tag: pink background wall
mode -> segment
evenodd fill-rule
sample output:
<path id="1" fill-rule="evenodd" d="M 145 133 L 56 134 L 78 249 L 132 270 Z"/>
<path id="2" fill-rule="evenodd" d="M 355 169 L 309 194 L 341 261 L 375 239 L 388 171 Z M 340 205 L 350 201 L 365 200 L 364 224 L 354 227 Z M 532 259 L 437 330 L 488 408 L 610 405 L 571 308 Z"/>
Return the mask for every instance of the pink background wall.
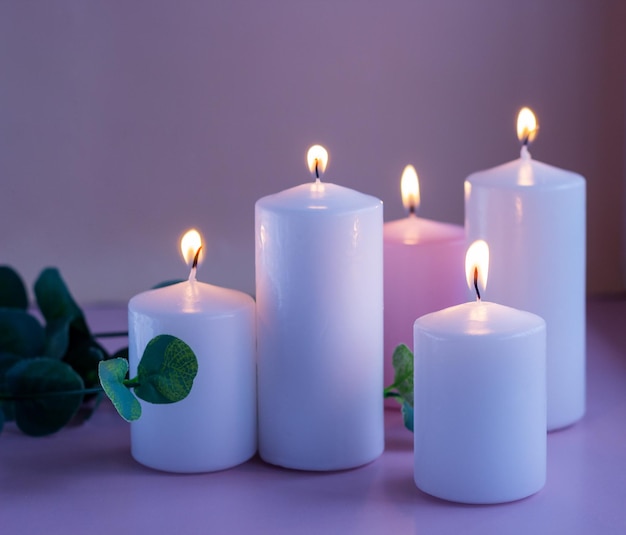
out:
<path id="1" fill-rule="evenodd" d="M 519 152 L 514 119 L 522 104 L 535 108 L 542 130 L 531 151 L 535 158 L 582 173 L 588 180 L 588 289 L 594 293 L 620 291 L 624 288 L 621 270 L 625 164 L 626 3 L 615 0 L 386 1 L 336 0 L 305 2 L 284 0 L 248 1 L 6 1 L 0 3 L 0 262 L 14 265 L 30 283 L 44 265 L 58 265 L 81 302 L 123 300 L 161 280 L 188 275 L 177 248 L 180 233 L 195 225 L 205 234 L 208 254 L 199 274 L 201 280 L 254 292 L 254 203 L 258 198 L 308 180 L 304 159 L 307 146 L 319 142 L 329 149 L 331 160 L 326 179 L 378 196 L 384 201 L 386 220 L 403 216 L 398 183 L 405 163 L 413 162 L 421 178 L 423 216 L 458 223 L 463 221 L 463 182 L 468 173 L 516 158 Z"/>

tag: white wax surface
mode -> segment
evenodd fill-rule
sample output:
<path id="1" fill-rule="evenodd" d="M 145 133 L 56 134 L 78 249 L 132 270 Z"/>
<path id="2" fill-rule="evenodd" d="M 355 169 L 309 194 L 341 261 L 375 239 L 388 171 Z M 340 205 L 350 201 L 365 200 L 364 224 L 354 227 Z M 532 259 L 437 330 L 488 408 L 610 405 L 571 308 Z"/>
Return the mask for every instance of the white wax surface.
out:
<path id="1" fill-rule="evenodd" d="M 466 247 L 464 227 L 411 216 L 403 219 L 385 223 L 384 228 L 384 385 L 391 385 L 395 376 L 392 364 L 392 354 L 397 345 L 402 344 L 412 347 L 414 320 L 422 315 L 466 301 L 466 285 L 463 273 Z M 387 406 L 400 407 L 394 400 L 388 400 Z"/>
<path id="2" fill-rule="evenodd" d="M 148 342 L 158 334 L 168 334 L 180 338 L 192 348 L 198 360 L 198 372 L 189 396 L 180 402 L 164 405 L 151 404 L 141 400 L 142 412 L 140 419 L 131 423 L 131 449 L 133 457 L 139 462 L 150 467 L 170 472 L 207 472 L 228 468 L 248 460 L 256 452 L 256 374 L 255 351 L 255 305 L 251 297 L 243 293 L 195 281 L 187 281 L 171 286 L 141 293 L 129 301 L 129 357 L 131 378 L 136 375 L 138 363 Z"/>
<path id="3" fill-rule="evenodd" d="M 415 360 L 414 375 L 415 400 L 414 427 L 415 483 L 425 493 L 448 500 L 466 503 L 499 503 L 523 498 L 540 490 L 546 481 L 546 323 L 536 315 L 489 302 L 474 302 L 455 306 L 419 318 L 414 325 Z"/>
<path id="4" fill-rule="evenodd" d="M 259 452 L 264 461 L 286 467 L 307 470 L 332 470 L 350 468 L 370 462 L 382 453 L 384 446 L 383 411 L 383 316 L 382 241 L 383 209 L 381 200 L 334 184 L 311 182 L 261 199 L 256 204 L 256 266 L 258 353 Z"/>
<path id="5" fill-rule="evenodd" d="M 469 243 L 477 239 L 484 239 L 490 247 L 490 265 L 487 292 L 489 300 L 536 313 L 546 320 L 548 332 L 547 353 L 548 409 L 548 430 L 562 428 L 575 422 L 583 416 L 585 408 L 585 180 L 579 175 L 535 161 L 525 157 L 491 169 L 470 175 L 466 182 L 466 226 Z"/>

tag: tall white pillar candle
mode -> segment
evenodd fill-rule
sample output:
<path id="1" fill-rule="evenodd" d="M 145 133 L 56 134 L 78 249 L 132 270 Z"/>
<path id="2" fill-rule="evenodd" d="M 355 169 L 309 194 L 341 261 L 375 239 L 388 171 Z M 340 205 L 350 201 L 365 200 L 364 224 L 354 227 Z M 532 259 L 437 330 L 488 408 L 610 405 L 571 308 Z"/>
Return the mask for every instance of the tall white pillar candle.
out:
<path id="1" fill-rule="evenodd" d="M 384 446 L 383 413 L 383 313 L 382 246 L 383 206 L 379 199 L 331 183 L 321 182 L 318 177 L 315 182 L 301 185 L 261 199 L 256 203 L 256 282 L 257 296 L 259 444 L 260 455 L 267 462 L 289 468 L 307 470 L 332 470 L 352 468 L 372 461 L 382 453 Z M 326 165 L 325 150 L 317 145 L 309 151 L 309 166 L 319 178 Z"/>
<path id="2" fill-rule="evenodd" d="M 385 223 L 383 236 L 384 242 L 384 380 L 385 387 L 393 383 L 394 375 L 392 356 L 395 348 L 400 344 L 412 345 L 414 318 L 466 301 L 466 288 L 462 278 L 458 276 L 458 268 L 462 266 L 466 248 L 464 227 L 417 217 L 416 212 L 420 202 L 418 176 L 412 165 L 405 167 L 402 177 L 401 184 L 403 204 L 410 214 L 406 218 Z M 386 405 L 400 407 L 391 398 Z"/>
<path id="3" fill-rule="evenodd" d="M 518 134 L 524 143 L 520 159 L 468 176 L 465 185 L 466 228 L 469 241 L 483 238 L 489 243 L 493 258 L 490 277 L 490 297 L 499 303 L 536 313 L 545 319 L 547 327 L 548 430 L 566 427 L 582 418 L 585 408 L 585 181 L 582 176 L 533 160 L 525 146 L 536 130 L 526 108 L 520 115 Z M 525 116 L 530 123 L 524 124 Z"/>
<path id="4" fill-rule="evenodd" d="M 543 488 L 546 476 L 546 328 L 543 319 L 533 314 L 490 302 L 477 301 L 448 308 L 419 318 L 414 325 L 415 364 L 414 369 L 414 482 L 422 491 L 437 497 L 458 502 L 482 504 L 508 502 L 529 496 Z"/>
<path id="5" fill-rule="evenodd" d="M 170 405 L 154 405 L 140 400 L 143 415 L 131 424 L 131 453 L 138 462 L 156 469 L 173 472 L 208 472 L 228 468 L 244 462 L 255 454 L 257 441 L 256 424 L 255 304 L 252 298 L 244 293 L 199 282 L 195 278 L 195 268 L 188 281 L 141 293 L 132 298 L 129 303 L 129 361 L 131 377 L 136 375 L 138 363 L 149 341 L 157 335 L 166 334 L 179 338 L 189 345 L 198 360 L 198 372 L 189 395 L 181 401 Z"/>

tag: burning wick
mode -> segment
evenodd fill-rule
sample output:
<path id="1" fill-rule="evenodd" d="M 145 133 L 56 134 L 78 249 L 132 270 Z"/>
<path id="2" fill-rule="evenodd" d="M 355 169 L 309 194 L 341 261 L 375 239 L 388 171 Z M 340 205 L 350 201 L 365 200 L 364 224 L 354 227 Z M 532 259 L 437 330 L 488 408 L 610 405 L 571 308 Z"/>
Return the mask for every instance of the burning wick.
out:
<path id="1" fill-rule="evenodd" d="M 319 173 L 318 167 L 319 165 L 319 159 L 316 158 L 315 161 L 315 175 L 317 180 L 319 181 L 320 178 Z"/>
<path id="2" fill-rule="evenodd" d="M 476 266 L 474 269 L 474 279 L 473 277 L 474 282 L 474 286 L 477 296 L 477 301 L 481 301 L 481 298 L 478 286 L 478 269 Z"/>
<path id="3" fill-rule="evenodd" d="M 196 280 L 196 275 L 199 258 L 200 253 L 202 249 L 202 246 L 200 246 L 197 251 L 194 257 L 190 274 L 189 276 L 189 280 Z"/>

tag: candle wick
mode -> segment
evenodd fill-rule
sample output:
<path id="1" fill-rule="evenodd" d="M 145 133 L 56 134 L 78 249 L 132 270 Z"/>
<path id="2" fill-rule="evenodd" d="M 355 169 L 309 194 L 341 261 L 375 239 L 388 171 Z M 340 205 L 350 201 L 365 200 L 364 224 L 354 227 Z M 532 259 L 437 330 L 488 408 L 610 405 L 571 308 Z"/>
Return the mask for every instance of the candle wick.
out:
<path id="1" fill-rule="evenodd" d="M 202 249 L 202 246 L 200 246 L 197 251 L 194 258 L 192 266 L 192 270 L 193 269 L 197 268 L 199 257 L 199 255 Z"/>
<path id="2" fill-rule="evenodd" d="M 481 301 L 480 290 L 479 292 L 478 283 L 478 269 L 479 268 L 475 267 L 474 272 L 474 286 L 477 296 L 477 301 Z"/>
<path id="3" fill-rule="evenodd" d="M 409 206 L 408 213 L 409 211 L 409 216 L 416 216 L 416 207 L 414 203 L 411 203 Z"/>
<path id="4" fill-rule="evenodd" d="M 315 175 L 317 180 L 319 180 L 320 177 L 319 172 L 318 165 L 319 167 L 319 160 L 317 159 L 315 159 Z"/>
<path id="5" fill-rule="evenodd" d="M 202 246 L 200 246 L 197 251 L 194 257 L 191 270 L 190 272 L 189 279 L 191 281 L 195 281 L 196 279 L 196 275 L 199 258 L 199 255 L 202 249 Z"/>

